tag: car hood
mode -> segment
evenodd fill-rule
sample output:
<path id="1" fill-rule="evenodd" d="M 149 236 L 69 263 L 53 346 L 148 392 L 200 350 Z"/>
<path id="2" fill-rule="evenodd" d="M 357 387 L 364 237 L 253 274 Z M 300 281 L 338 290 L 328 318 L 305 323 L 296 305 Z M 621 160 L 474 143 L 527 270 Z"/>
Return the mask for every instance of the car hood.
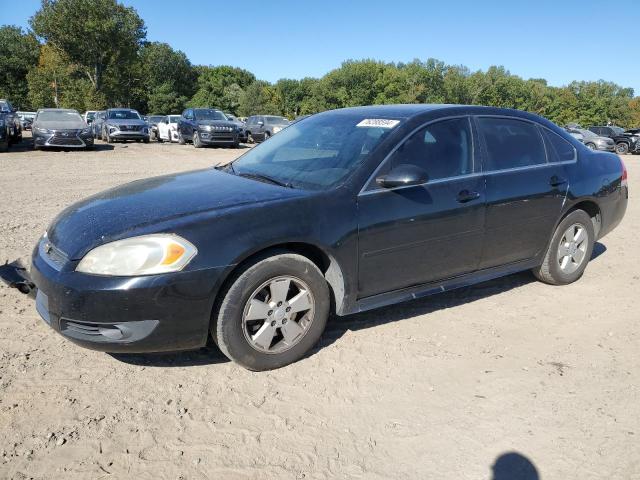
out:
<path id="1" fill-rule="evenodd" d="M 106 119 L 107 124 L 118 125 L 147 125 L 145 121 L 140 119 L 141 120 L 131 119 Z"/>
<path id="2" fill-rule="evenodd" d="M 47 230 L 48 240 L 72 260 L 78 260 L 96 246 L 126 237 L 163 231 L 167 222 L 190 216 L 267 202 L 303 195 L 303 191 L 291 189 L 236 176 L 213 169 L 207 169 L 140 180 L 97 194 L 67 208 L 58 215 Z"/>
<path id="3" fill-rule="evenodd" d="M 54 121 L 38 121 L 33 123 L 33 127 L 54 130 L 77 130 L 86 128 L 87 124 L 83 121 L 79 120 L 77 121 L 73 121 L 61 122 L 53 120 Z"/>
<path id="4" fill-rule="evenodd" d="M 234 127 L 235 125 L 234 123 L 230 121 L 218 120 L 200 120 L 196 121 L 196 123 L 201 126 L 207 125 L 214 126 L 225 126 Z"/>

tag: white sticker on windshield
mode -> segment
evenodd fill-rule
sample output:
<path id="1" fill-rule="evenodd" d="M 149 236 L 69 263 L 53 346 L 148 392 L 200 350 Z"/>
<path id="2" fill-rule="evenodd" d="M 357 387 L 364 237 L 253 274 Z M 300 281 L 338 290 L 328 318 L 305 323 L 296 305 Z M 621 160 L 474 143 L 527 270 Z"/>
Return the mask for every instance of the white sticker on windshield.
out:
<path id="1" fill-rule="evenodd" d="M 371 127 L 386 128 L 391 129 L 398 125 L 400 122 L 399 120 L 383 119 L 365 119 L 356 125 L 356 127 Z"/>

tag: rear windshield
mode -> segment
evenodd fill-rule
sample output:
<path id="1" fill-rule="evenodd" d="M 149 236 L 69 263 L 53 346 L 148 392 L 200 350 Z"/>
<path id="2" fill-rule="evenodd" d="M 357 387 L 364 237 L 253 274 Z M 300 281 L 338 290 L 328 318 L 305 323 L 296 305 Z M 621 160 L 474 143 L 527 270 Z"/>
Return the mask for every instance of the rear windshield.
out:
<path id="1" fill-rule="evenodd" d="M 164 116 L 150 116 L 148 120 L 148 121 L 152 123 L 157 123 L 166 120 L 166 117 Z"/>
<path id="2" fill-rule="evenodd" d="M 37 116 L 37 120 L 42 122 L 43 121 L 54 121 L 62 123 L 71 123 L 82 122 L 83 120 L 79 113 L 71 111 L 42 111 Z"/>
<path id="3" fill-rule="evenodd" d="M 140 116 L 137 111 L 133 110 L 111 110 L 108 114 L 108 119 L 132 119 L 139 120 Z"/>
<path id="4" fill-rule="evenodd" d="M 265 116 L 265 123 L 279 125 L 285 125 L 289 124 L 289 122 L 286 118 L 277 116 Z"/>
<path id="5" fill-rule="evenodd" d="M 179 121 L 180 117 L 180 115 L 172 115 L 168 117 L 170 123 L 177 123 Z"/>

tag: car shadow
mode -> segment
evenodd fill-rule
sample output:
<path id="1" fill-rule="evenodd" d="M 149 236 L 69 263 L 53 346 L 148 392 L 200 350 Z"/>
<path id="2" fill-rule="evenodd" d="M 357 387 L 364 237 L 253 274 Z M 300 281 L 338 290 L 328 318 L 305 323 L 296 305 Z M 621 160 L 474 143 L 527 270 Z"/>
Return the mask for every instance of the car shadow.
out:
<path id="1" fill-rule="evenodd" d="M 230 362 L 228 358 L 224 356 L 217 346 L 210 339 L 206 347 L 194 350 L 179 352 L 136 354 L 108 353 L 108 355 L 121 362 L 132 365 L 150 367 L 177 367 L 200 366 L 218 364 Z"/>
<path id="2" fill-rule="evenodd" d="M 305 358 L 310 357 L 337 341 L 347 332 L 361 330 L 432 313 L 439 310 L 453 308 L 519 288 L 537 281 L 530 271 L 525 271 L 466 287 L 402 303 L 342 317 L 332 315 L 318 344 L 306 354 Z M 197 350 L 183 352 L 143 354 L 108 354 L 119 361 L 133 365 L 156 367 L 180 367 L 210 365 L 230 362 L 209 337 L 207 346 Z M 599 242 L 595 243 L 591 261 L 606 253 L 607 247 Z"/>
<path id="3" fill-rule="evenodd" d="M 525 456 L 517 452 L 506 452 L 497 457 L 492 466 L 492 480 L 540 480 L 539 472 L 533 462 Z"/>
<path id="4" fill-rule="evenodd" d="M 114 145 L 103 143 L 94 143 L 94 146 L 88 150 L 84 148 L 75 148 L 53 147 L 49 147 L 41 151 L 60 152 L 75 152 L 98 151 L 109 151 L 114 149 Z M 13 144 L 9 148 L 9 152 L 27 152 L 34 151 L 33 142 L 32 137 L 23 137 L 22 142 Z"/>

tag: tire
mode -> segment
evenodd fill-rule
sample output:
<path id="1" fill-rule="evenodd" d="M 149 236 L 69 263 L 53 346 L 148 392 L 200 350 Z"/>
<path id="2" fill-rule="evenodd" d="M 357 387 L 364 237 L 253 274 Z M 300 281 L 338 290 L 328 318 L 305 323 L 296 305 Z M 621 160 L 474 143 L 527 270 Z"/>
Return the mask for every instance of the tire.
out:
<path id="1" fill-rule="evenodd" d="M 533 270 L 534 275 L 542 282 L 553 285 L 564 285 L 572 283 L 579 279 L 583 274 L 591 257 L 595 240 L 594 226 L 590 216 L 584 210 L 575 210 L 567 215 L 560 223 L 556 229 L 550 243 L 541 266 Z M 580 230 L 585 234 L 583 240 L 574 243 L 567 241 L 567 239 L 580 237 Z M 566 256 L 561 255 L 566 252 Z M 576 261 L 579 256 L 580 260 Z"/>
<path id="2" fill-rule="evenodd" d="M 185 145 L 186 143 L 183 136 L 182 135 L 182 134 L 179 130 L 178 135 L 178 143 L 181 145 Z"/>
<path id="3" fill-rule="evenodd" d="M 105 130 L 104 134 L 106 143 L 110 144 L 113 143 L 113 139 L 110 137 L 109 133 Z"/>
<path id="4" fill-rule="evenodd" d="M 145 138 L 144 140 L 143 138 L 143 143 L 147 144 L 151 141 L 150 140 L 149 138 Z"/>
<path id="5" fill-rule="evenodd" d="M 596 145 L 593 143 L 589 143 L 585 144 L 587 148 L 591 149 L 592 150 L 596 150 Z"/>
<path id="6" fill-rule="evenodd" d="M 240 142 L 241 141 L 237 140 L 232 144 L 232 148 L 236 149 L 239 148 L 240 144 Z"/>
<path id="7" fill-rule="evenodd" d="M 198 132 L 194 132 L 192 141 L 195 148 L 202 148 L 203 145 L 200 139 L 199 134 Z"/>
<path id="8" fill-rule="evenodd" d="M 247 132 L 247 143 L 251 144 L 255 144 L 256 143 L 251 132 Z"/>
<path id="9" fill-rule="evenodd" d="M 629 151 L 629 146 L 628 144 L 624 142 L 621 142 L 616 145 L 616 152 L 619 154 L 627 154 Z"/>
<path id="10" fill-rule="evenodd" d="M 270 132 L 266 131 L 264 134 L 263 142 L 264 141 L 265 141 L 269 139 L 271 135 Z"/>
<path id="11" fill-rule="evenodd" d="M 317 343 L 325 328 L 330 309 L 330 297 L 327 282 L 318 267 L 304 256 L 290 253 L 281 253 L 273 256 L 259 258 L 233 277 L 229 287 L 223 294 L 222 299 L 211 326 L 211 334 L 222 352 L 230 359 L 252 371 L 261 371 L 279 368 L 299 360 Z M 279 284 L 280 294 L 272 294 L 271 283 Z M 285 339 L 285 333 L 295 336 L 289 345 Z M 255 304 L 256 297 L 262 299 L 256 302 L 263 308 L 254 308 L 253 313 L 250 306 Z M 299 299 L 296 307 L 288 307 L 289 303 L 295 298 Z M 254 341 L 260 331 L 264 331 L 261 339 Z M 291 308 L 302 308 L 296 313 L 291 313 Z M 285 285 L 289 285 L 289 289 L 281 289 Z M 266 346 L 260 347 L 259 342 Z M 278 299 L 284 299 L 277 304 Z M 308 291 L 306 296 L 303 290 Z"/>

